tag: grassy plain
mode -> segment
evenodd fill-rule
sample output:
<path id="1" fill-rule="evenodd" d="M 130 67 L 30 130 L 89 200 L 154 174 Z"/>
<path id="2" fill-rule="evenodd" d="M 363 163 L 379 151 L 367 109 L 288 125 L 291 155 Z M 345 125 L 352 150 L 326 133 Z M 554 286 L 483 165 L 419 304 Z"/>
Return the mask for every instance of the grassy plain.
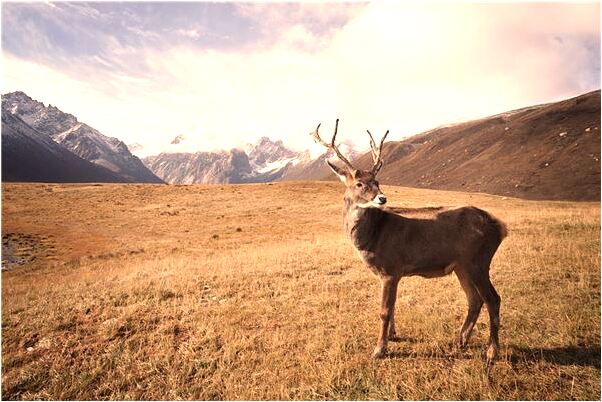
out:
<path id="1" fill-rule="evenodd" d="M 502 298 L 501 317 L 501 356 L 488 379 L 484 359 L 488 328 L 487 314 L 484 308 L 468 348 L 458 352 L 450 344 L 467 311 L 464 296 L 454 275 L 438 279 L 406 278 L 400 284 L 396 321 L 401 340 L 390 344 L 391 356 L 378 362 L 369 359 L 377 336 L 380 283 L 362 264 L 342 232 L 342 187 L 339 183 L 297 182 L 293 183 L 217 186 L 3 184 L 2 193 L 2 233 L 14 240 L 28 235 L 28 263 L 2 272 L 2 399 L 600 399 L 600 203 L 526 201 L 496 196 L 383 186 L 393 206 L 475 205 L 489 211 L 507 223 L 510 233 L 492 262 L 492 280 Z"/>

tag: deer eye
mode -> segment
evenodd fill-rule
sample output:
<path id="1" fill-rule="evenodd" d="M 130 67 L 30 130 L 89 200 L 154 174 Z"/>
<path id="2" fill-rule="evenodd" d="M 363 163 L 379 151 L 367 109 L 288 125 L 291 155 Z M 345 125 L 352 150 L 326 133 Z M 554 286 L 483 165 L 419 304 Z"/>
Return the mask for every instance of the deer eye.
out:
<path id="1" fill-rule="evenodd" d="M 360 188 L 364 186 L 363 185 L 362 183 L 358 183 L 357 182 L 356 187 Z"/>

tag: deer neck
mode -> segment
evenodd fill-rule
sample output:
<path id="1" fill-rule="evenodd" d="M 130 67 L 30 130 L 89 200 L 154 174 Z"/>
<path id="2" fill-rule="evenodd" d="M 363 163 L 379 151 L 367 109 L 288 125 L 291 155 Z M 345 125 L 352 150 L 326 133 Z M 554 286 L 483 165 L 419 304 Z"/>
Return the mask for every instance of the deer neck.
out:
<path id="1" fill-rule="evenodd" d="M 355 247 L 359 250 L 371 250 L 376 242 L 379 228 L 384 215 L 383 211 L 377 208 L 367 208 L 358 206 L 351 198 L 345 196 L 343 213 L 344 219 L 344 228 L 346 233 L 352 241 Z"/>

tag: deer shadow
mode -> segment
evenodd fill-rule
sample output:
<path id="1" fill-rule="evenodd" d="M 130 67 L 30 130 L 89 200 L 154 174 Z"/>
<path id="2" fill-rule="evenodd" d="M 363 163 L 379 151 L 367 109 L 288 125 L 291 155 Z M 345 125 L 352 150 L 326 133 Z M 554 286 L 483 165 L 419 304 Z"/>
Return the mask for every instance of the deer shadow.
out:
<path id="1" fill-rule="evenodd" d="M 473 355 L 483 347 L 476 345 L 471 345 L 464 348 L 459 348 L 453 343 L 447 343 L 449 344 L 444 344 L 440 347 L 432 347 L 418 351 L 402 347 L 394 350 L 389 350 L 386 355 L 387 358 L 393 359 L 418 358 L 436 360 L 465 360 L 473 358 Z M 390 342 L 406 342 L 415 343 L 415 338 L 402 337 L 395 340 L 390 340 Z"/>
<path id="2" fill-rule="evenodd" d="M 587 346 L 573 345 L 547 348 L 543 347 L 528 347 L 512 345 L 507 345 L 507 359 L 504 358 L 504 346 L 502 346 L 500 359 L 504 359 L 514 366 L 527 363 L 547 362 L 558 365 L 567 366 L 571 365 L 582 366 L 588 366 L 600 369 L 601 365 L 601 349 L 600 345 L 591 345 Z M 483 345 L 471 344 L 464 348 L 457 348 L 451 343 L 441 348 L 424 350 L 419 352 L 408 350 L 395 350 L 387 352 L 387 358 L 395 359 L 410 358 L 414 358 L 445 359 L 443 360 L 472 359 L 481 350 L 484 358 L 486 349 Z"/>
<path id="3" fill-rule="evenodd" d="M 601 348 L 599 344 L 586 346 L 578 345 L 572 345 L 548 348 L 542 347 L 528 347 L 509 345 L 508 347 L 511 352 L 508 357 L 508 361 L 514 365 L 527 362 L 539 362 L 544 361 L 550 363 L 566 366 L 570 365 L 583 366 L 589 366 L 600 369 L 601 363 Z"/>
<path id="4" fill-rule="evenodd" d="M 391 342 L 395 343 L 398 342 L 417 342 L 417 339 L 412 337 L 399 335 L 394 335 L 396 336 L 390 337 L 389 336 L 388 341 Z"/>

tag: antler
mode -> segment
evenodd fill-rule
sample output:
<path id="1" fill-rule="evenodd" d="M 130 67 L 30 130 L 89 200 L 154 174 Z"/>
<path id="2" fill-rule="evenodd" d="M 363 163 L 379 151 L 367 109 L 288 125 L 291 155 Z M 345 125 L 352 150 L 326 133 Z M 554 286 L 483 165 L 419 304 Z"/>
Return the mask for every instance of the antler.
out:
<path id="1" fill-rule="evenodd" d="M 344 157 L 335 144 L 336 135 L 337 135 L 338 126 L 339 118 L 336 121 L 334 133 L 330 144 L 322 140 L 318 133 L 321 123 L 317 126 L 316 130 L 311 134 L 315 142 L 320 144 L 335 152 L 338 157 L 350 170 L 354 170 L 354 168 L 348 160 Z"/>
<path id="2" fill-rule="evenodd" d="M 384 142 L 389 132 L 389 129 L 382 138 L 379 145 L 378 149 L 376 148 L 376 144 L 369 130 L 366 130 L 370 138 L 370 143 L 372 156 L 374 161 L 374 165 L 371 171 L 375 176 L 382 167 L 383 163 L 381 157 L 381 153 Z"/>

